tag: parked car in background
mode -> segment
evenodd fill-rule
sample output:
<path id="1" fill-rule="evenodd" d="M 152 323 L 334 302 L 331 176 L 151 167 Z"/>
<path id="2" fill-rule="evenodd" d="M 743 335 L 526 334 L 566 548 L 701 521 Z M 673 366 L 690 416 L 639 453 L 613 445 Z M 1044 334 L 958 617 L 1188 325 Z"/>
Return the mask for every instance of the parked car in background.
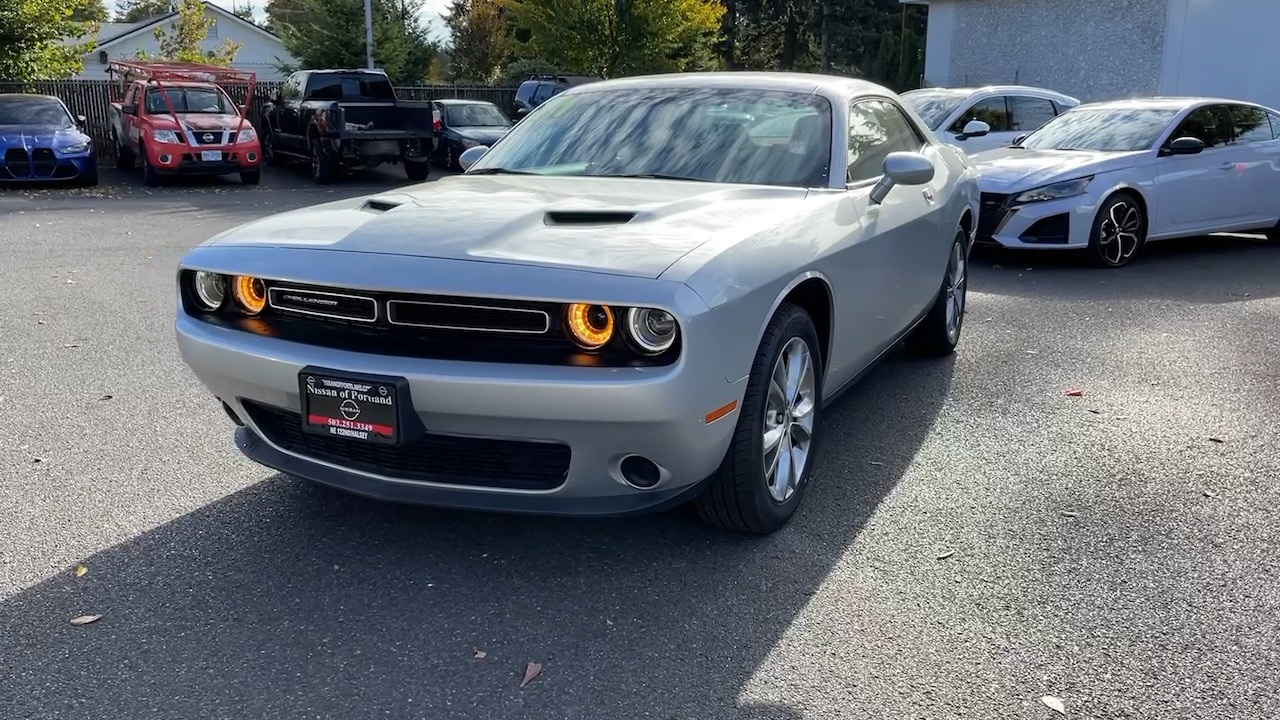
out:
<path id="1" fill-rule="evenodd" d="M 386 73 L 374 70 L 334 70 L 305 70 L 291 74 L 265 107 L 262 118 L 264 153 L 269 164 L 283 164 L 292 158 L 309 161 L 313 180 L 320 185 L 334 182 L 343 171 L 358 167 L 371 168 L 384 164 L 403 164 L 407 179 L 421 182 L 429 177 L 429 158 L 433 138 L 430 102 L 399 100 Z"/>
<path id="2" fill-rule="evenodd" d="M 117 169 L 126 170 L 141 164 L 144 183 L 149 186 L 159 185 L 163 176 L 237 174 L 243 184 L 256 185 L 260 182 L 261 149 L 255 129 L 246 117 L 246 108 L 236 104 L 216 82 L 220 78 L 227 81 L 252 80 L 252 75 L 217 67 L 180 63 L 155 63 L 143 61 L 116 61 L 111 64 L 111 73 L 123 75 L 123 83 L 113 88 L 122 95 L 109 105 L 109 119 Z"/>
<path id="3" fill-rule="evenodd" d="M 462 152 L 478 145 L 491 146 L 507 133 L 513 122 L 492 103 L 484 101 L 457 99 L 443 99 L 432 102 L 435 139 L 433 158 L 447 168 L 458 168 L 457 159 Z"/>
<path id="4" fill-rule="evenodd" d="M 459 160 L 470 170 L 432 183 L 280 214 L 231 230 L 192 250 L 180 262 L 176 331 L 180 354 L 236 423 L 237 446 L 251 459 L 290 474 L 369 496 L 460 508 L 596 516 L 641 512 L 693 501 L 704 519 L 737 530 L 768 534 L 789 521 L 808 485 L 825 406 L 904 340 L 924 354 L 949 355 L 959 341 L 965 309 L 968 259 L 978 206 L 976 175 L 959 150 L 939 143 L 902 110 L 893 92 L 862 80 L 802 74 L 730 72 L 633 77 L 574 87 L 530 115 L 496 146 L 468 148 Z M 754 117 L 790 118 L 790 131 L 759 134 L 713 110 L 727 103 Z"/>
<path id="5" fill-rule="evenodd" d="M 1259 231 L 1280 239 L 1280 111 L 1249 103 L 1212 98 L 1147 98 L 1083 105 L 1055 118 L 1011 147 L 991 150 L 971 156 L 980 174 L 982 205 L 977 241 L 1009 248 L 1051 249 L 1085 249 L 1104 267 L 1120 267 L 1134 260 L 1146 242 L 1218 232 Z"/>
<path id="6" fill-rule="evenodd" d="M 81 130 L 85 122 L 84 116 L 74 117 L 59 98 L 45 95 L 25 94 L 0 94 L 0 181 L 68 181 L 87 186 L 98 184 L 98 171 L 92 139 Z"/>
<path id="7" fill-rule="evenodd" d="M 541 104 L 572 87 L 601 80 L 600 78 L 589 76 L 541 74 L 533 75 L 518 86 L 511 117 L 518 121 Z"/>
<path id="8" fill-rule="evenodd" d="M 1010 144 L 1015 137 L 1035 130 L 1049 120 L 1080 104 L 1075 98 L 1047 89 L 1015 85 L 974 88 L 930 88 L 908 91 L 902 95 L 903 102 L 918 114 L 941 141 L 954 144 L 970 154 Z"/>

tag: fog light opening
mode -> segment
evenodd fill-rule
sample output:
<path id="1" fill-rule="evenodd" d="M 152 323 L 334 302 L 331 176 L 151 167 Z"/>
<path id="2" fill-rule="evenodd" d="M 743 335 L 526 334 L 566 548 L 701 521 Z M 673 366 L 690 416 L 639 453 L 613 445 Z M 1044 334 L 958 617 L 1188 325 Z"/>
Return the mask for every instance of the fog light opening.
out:
<path id="1" fill-rule="evenodd" d="M 252 152 L 247 153 L 247 158 L 249 162 L 256 162 L 258 158 L 257 154 Z"/>
<path id="2" fill-rule="evenodd" d="M 629 455 L 620 462 L 620 472 L 624 480 L 630 485 L 639 489 L 650 489 L 657 485 L 661 477 L 661 471 L 657 464 L 647 458 L 636 455 Z"/>
<path id="3" fill-rule="evenodd" d="M 170 155 L 166 154 L 160 154 L 159 159 L 161 164 L 169 164 L 172 159 Z"/>
<path id="4" fill-rule="evenodd" d="M 244 427 L 244 423 L 229 405 L 224 401 L 220 401 L 223 409 L 234 424 L 240 427 Z"/>

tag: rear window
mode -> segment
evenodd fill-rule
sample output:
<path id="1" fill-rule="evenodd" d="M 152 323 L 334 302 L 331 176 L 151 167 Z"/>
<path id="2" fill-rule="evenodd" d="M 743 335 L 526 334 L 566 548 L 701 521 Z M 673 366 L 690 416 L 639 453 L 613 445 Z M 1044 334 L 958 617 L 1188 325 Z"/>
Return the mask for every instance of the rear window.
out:
<path id="1" fill-rule="evenodd" d="M 377 74 L 352 74 L 348 75 L 330 74 L 314 74 L 310 77 L 308 96 L 313 99 L 348 101 L 395 101 L 395 95 L 392 85 L 385 76 Z"/>

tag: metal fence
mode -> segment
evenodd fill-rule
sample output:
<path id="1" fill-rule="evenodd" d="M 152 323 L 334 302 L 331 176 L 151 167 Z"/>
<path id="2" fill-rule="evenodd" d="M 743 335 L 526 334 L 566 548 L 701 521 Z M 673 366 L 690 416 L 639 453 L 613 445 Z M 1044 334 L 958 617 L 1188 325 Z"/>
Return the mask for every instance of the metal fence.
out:
<path id="1" fill-rule="evenodd" d="M 74 115 L 82 115 L 87 119 L 85 130 L 93 139 L 100 157 L 109 157 L 112 153 L 108 108 L 111 96 L 109 80 L 82 80 L 17 82 L 0 80 L 0 93 L 34 93 L 54 96 L 63 100 Z M 401 86 L 396 88 L 398 97 L 409 100 L 428 101 L 438 99 L 455 98 L 490 101 L 509 114 L 514 103 L 516 88 L 479 87 L 446 85 Z M 272 94 L 282 86 L 280 82 L 260 82 L 255 85 L 254 96 L 247 117 L 258 126 L 263 107 Z M 247 93 L 247 86 L 224 86 L 228 93 L 237 103 L 243 102 Z"/>

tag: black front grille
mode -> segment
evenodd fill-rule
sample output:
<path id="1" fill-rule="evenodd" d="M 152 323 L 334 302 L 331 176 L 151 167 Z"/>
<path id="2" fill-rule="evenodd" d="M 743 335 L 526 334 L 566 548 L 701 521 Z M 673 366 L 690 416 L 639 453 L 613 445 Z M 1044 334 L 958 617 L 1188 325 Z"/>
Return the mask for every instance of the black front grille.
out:
<path id="1" fill-rule="evenodd" d="M 363 322 L 374 322 L 378 316 L 377 302 L 370 297 L 341 293 L 278 287 L 271 287 L 268 292 L 268 301 L 271 307 L 278 310 L 320 317 L 351 320 Z"/>
<path id="2" fill-rule="evenodd" d="M 569 469 L 572 450 L 566 445 L 554 443 L 449 436 L 430 433 L 397 447 L 371 445 L 348 439 L 303 433 L 299 413 L 244 400 L 245 410 L 267 440 L 280 447 L 306 457 L 392 478 L 414 481 L 524 490 L 549 490 L 563 485 Z"/>
<path id="3" fill-rule="evenodd" d="M 27 178 L 31 176 L 30 159 L 27 151 L 22 148 L 10 148 L 5 153 L 4 158 L 7 172 L 14 178 Z"/>
<path id="4" fill-rule="evenodd" d="M 980 200 L 980 211 L 976 236 L 979 242 L 985 241 L 990 242 L 1005 214 L 1005 205 L 1010 196 L 1006 194 L 981 193 Z"/>
<path id="5" fill-rule="evenodd" d="M 192 134 L 195 140 L 198 145 L 220 145 L 224 144 L 224 134 L 222 130 L 206 131 L 198 131 L 192 130 Z"/>
<path id="6" fill-rule="evenodd" d="M 493 306 L 399 300 L 388 301 L 388 321 L 395 325 L 442 329 L 539 334 L 545 333 L 551 329 L 550 314 L 542 309 L 505 308 Z"/>
<path id="7" fill-rule="evenodd" d="M 43 178 L 48 178 L 52 177 L 56 168 L 57 164 L 56 156 L 51 148 L 36 148 L 32 151 L 31 158 L 31 169 L 32 177 Z"/>

